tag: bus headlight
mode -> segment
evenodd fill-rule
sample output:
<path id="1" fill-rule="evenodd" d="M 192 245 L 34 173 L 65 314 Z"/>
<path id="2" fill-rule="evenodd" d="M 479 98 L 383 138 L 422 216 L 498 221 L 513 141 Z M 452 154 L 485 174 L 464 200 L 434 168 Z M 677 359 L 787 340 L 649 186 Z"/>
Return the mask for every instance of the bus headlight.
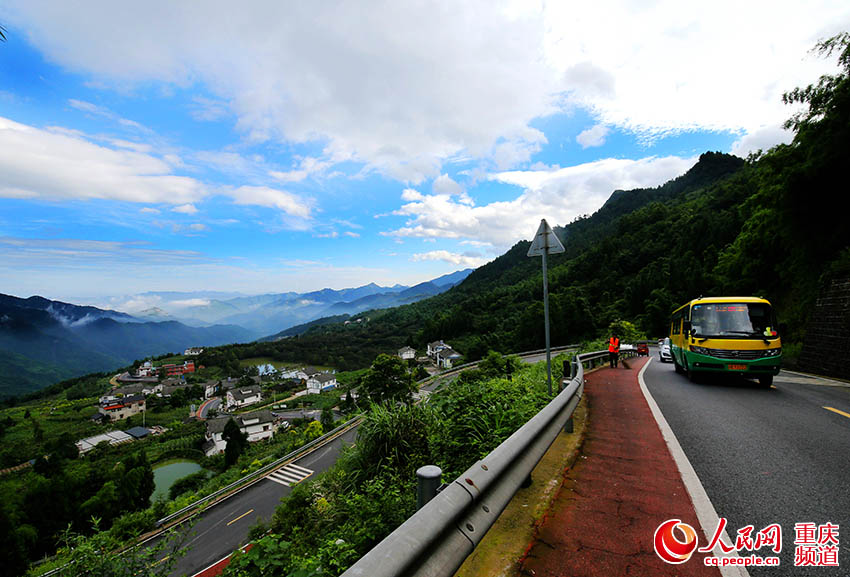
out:
<path id="1" fill-rule="evenodd" d="M 777 348 L 764 350 L 764 357 L 772 357 L 779 356 L 781 353 L 781 347 Z"/>
<path id="2" fill-rule="evenodd" d="M 710 351 L 709 349 L 704 347 L 695 346 L 691 345 L 690 348 L 691 352 L 693 352 L 699 354 L 706 355 L 710 356 Z"/>

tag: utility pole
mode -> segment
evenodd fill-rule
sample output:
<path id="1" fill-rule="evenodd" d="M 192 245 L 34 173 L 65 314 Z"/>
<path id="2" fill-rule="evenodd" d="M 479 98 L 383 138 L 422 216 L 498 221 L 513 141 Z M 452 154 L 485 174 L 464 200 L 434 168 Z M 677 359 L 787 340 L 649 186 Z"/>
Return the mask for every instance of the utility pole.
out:
<path id="1" fill-rule="evenodd" d="M 536 256 L 542 256 L 543 287 L 544 305 L 545 345 L 546 351 L 548 395 L 552 397 L 551 355 L 550 348 L 549 314 L 548 297 L 548 281 L 547 258 L 548 254 L 553 254 L 565 252 L 565 248 L 546 221 L 542 219 L 531 246 L 528 252 L 527 256 L 531 257 Z"/>

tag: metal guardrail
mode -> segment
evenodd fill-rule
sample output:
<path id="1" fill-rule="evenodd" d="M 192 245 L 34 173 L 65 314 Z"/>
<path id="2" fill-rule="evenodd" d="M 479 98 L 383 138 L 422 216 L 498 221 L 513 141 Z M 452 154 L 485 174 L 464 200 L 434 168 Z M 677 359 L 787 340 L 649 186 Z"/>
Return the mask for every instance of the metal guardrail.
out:
<path id="1" fill-rule="evenodd" d="M 530 474 L 572 415 L 582 396 L 584 388 L 584 362 L 593 366 L 609 357 L 607 351 L 577 355 L 572 364 L 571 377 L 562 379 L 563 390 L 536 415 L 483 459 L 477 462 L 346 571 L 341 577 L 450 577 L 472 552 Z M 620 356 L 631 356 L 630 351 Z"/>

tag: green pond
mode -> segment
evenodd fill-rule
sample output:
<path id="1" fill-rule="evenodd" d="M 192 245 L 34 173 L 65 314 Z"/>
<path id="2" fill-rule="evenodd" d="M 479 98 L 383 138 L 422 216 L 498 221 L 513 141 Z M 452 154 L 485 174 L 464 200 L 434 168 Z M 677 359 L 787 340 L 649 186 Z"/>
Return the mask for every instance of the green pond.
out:
<path id="1" fill-rule="evenodd" d="M 197 463 L 193 461 L 182 459 L 175 459 L 156 464 L 153 469 L 154 474 L 155 488 L 150 500 L 155 501 L 161 494 L 167 499 L 169 489 L 177 480 L 201 470 L 201 466 Z"/>

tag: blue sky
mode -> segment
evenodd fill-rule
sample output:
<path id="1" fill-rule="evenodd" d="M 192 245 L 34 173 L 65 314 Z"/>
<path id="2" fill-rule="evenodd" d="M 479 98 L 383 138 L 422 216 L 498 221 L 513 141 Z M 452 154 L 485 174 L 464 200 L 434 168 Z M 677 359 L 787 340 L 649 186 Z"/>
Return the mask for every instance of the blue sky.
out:
<path id="1" fill-rule="evenodd" d="M 309 3 L 249 2 L 236 9 L 232 3 L 90 1 L 73 7 L 63 2 L 0 0 L 0 21 L 8 32 L 0 55 L 0 293 L 94 302 L 147 291 L 236 291 L 249 294 L 351 287 L 371 282 L 413 284 L 462 268 L 483 264 L 534 233 L 541 218 L 560 225 L 600 207 L 613 190 L 658 185 L 685 172 L 706 149 L 745 154 L 790 140 L 780 124 L 793 112 L 781 104 L 781 92 L 812 81 L 833 67 L 808 53 L 816 40 L 850 28 L 850 6 L 834 2 L 780 3 L 722 3 L 684 9 L 677 3 L 614 2 L 591 7 L 554 3 L 396 3 Z"/>

